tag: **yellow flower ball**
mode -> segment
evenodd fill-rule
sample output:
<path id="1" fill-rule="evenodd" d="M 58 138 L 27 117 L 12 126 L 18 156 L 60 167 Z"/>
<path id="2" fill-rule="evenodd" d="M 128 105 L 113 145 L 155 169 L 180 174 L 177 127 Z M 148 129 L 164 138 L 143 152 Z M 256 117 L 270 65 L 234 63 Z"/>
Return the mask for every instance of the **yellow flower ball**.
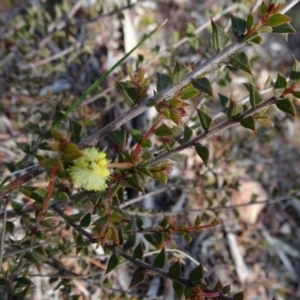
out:
<path id="1" fill-rule="evenodd" d="M 94 147 L 83 150 L 82 153 L 83 155 L 74 161 L 72 166 L 69 170 L 72 179 L 77 186 L 89 191 L 100 191 L 105 190 L 107 186 L 106 182 L 110 174 L 107 166 L 109 162 L 107 158 L 105 153 L 100 151 Z"/>

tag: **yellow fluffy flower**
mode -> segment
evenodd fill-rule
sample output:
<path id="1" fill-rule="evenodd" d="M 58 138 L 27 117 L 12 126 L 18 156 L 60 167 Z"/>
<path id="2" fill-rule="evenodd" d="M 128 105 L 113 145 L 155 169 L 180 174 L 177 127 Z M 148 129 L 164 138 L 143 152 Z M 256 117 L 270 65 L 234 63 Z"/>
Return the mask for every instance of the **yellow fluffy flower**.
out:
<path id="1" fill-rule="evenodd" d="M 110 174 L 107 166 L 109 162 L 107 158 L 105 153 L 100 151 L 94 147 L 83 150 L 82 153 L 83 155 L 74 161 L 73 166 L 69 170 L 72 179 L 77 186 L 89 191 L 100 191 L 104 190 L 107 186 L 106 182 Z"/>

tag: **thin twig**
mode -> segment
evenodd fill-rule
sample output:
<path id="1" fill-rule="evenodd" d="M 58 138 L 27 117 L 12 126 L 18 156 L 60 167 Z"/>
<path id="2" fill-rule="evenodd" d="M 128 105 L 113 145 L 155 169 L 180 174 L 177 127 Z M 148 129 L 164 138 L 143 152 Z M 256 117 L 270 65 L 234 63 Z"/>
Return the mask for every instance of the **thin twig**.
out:
<path id="1" fill-rule="evenodd" d="M 137 259 L 119 247 L 114 245 L 106 244 L 102 246 L 111 252 L 124 258 L 128 261 L 135 265 L 159 276 L 170 279 L 170 280 L 178 282 L 185 286 L 195 287 L 195 284 L 190 279 L 186 279 L 182 277 L 177 277 L 172 275 L 167 271 L 163 269 L 154 267 L 154 266 Z M 83 229 L 83 228 L 74 222 L 54 203 L 51 207 L 71 226 L 80 234 L 88 239 L 91 243 L 97 243 L 97 239 L 93 238 L 91 234 Z M 220 294 L 218 298 L 225 300 L 232 300 L 233 298 Z M 209 289 L 205 289 L 204 292 L 213 292 Z"/>
<path id="2" fill-rule="evenodd" d="M 150 161 L 150 166 L 157 164 L 169 158 L 187 148 L 194 146 L 204 140 L 208 139 L 217 134 L 235 125 L 239 124 L 240 121 L 247 117 L 251 116 L 256 113 L 260 111 L 264 108 L 276 103 L 279 99 L 272 97 L 262 102 L 256 106 L 243 113 L 237 118 L 230 119 L 220 124 L 213 127 L 207 131 L 199 135 L 187 142 L 183 143 L 179 146 L 174 148 L 168 152 L 159 155 Z"/>
<path id="3" fill-rule="evenodd" d="M 6 228 L 6 220 L 7 206 L 9 201 L 9 197 L 7 196 L 6 195 L 5 200 L 3 205 L 4 213 L 3 223 L 2 230 L 1 238 L 0 255 L 0 269 L 2 272 L 2 262 L 4 254 L 3 255 L 4 247 L 5 238 Z"/>
<path id="4" fill-rule="evenodd" d="M 190 73 L 180 82 L 172 85 L 150 97 L 146 97 L 139 106 L 133 108 L 124 115 L 109 124 L 97 132 L 90 136 L 85 139 L 79 143 L 80 148 L 85 148 L 95 143 L 133 118 L 141 114 L 147 110 L 149 105 L 153 105 L 158 103 L 163 100 L 170 98 L 178 91 L 188 84 L 192 82 L 195 78 L 206 73 L 207 72 L 212 70 L 217 67 L 217 65 L 225 60 L 232 54 L 241 48 L 245 44 L 240 42 L 236 41 L 225 48 L 219 53 L 215 55 L 197 67 Z"/>
<path id="5" fill-rule="evenodd" d="M 250 201 L 245 203 L 232 205 L 224 206 L 217 206 L 212 208 L 208 207 L 196 209 L 183 210 L 174 212 L 159 212 L 155 213 L 139 212 L 138 215 L 141 216 L 158 217 L 171 216 L 182 215 L 186 215 L 193 212 L 201 212 L 210 210 L 210 211 L 235 209 L 235 208 L 247 206 L 252 205 L 258 205 L 260 204 L 271 205 L 287 200 L 288 196 L 283 196 L 285 197 L 280 197 L 276 199 L 272 200 L 268 199 L 260 201 L 254 201 L 256 202 Z M 136 215 L 137 213 L 126 210 L 126 212 L 130 215 Z"/>

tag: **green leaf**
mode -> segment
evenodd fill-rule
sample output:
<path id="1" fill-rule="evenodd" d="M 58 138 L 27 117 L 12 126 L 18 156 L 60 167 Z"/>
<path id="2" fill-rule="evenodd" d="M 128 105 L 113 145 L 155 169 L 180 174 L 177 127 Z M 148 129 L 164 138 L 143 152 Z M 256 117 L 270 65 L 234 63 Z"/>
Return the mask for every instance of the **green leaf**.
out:
<path id="1" fill-rule="evenodd" d="M 179 277 L 181 274 L 181 268 L 179 260 L 177 260 L 174 264 L 170 266 L 169 270 L 169 274 L 173 276 L 174 277 Z"/>
<path id="2" fill-rule="evenodd" d="M 215 291 L 221 291 L 223 287 L 223 286 L 220 280 L 218 278 L 218 280 L 215 285 L 213 289 Z"/>
<path id="3" fill-rule="evenodd" d="M 272 27 L 270 26 L 265 25 L 263 26 L 262 26 L 259 28 L 258 29 L 259 32 L 262 33 L 272 33 L 273 31 Z"/>
<path id="4" fill-rule="evenodd" d="M 189 279 L 193 281 L 198 281 L 204 278 L 204 270 L 203 265 L 201 262 L 197 267 L 192 270 L 189 275 Z"/>
<path id="5" fill-rule="evenodd" d="M 244 292 L 241 292 L 237 293 L 233 296 L 233 300 L 244 300 Z"/>
<path id="6" fill-rule="evenodd" d="M 118 147 L 123 150 L 125 149 L 126 143 L 126 131 L 122 130 L 118 130 L 116 131 L 112 131 L 109 135 L 110 140 Z"/>
<path id="7" fill-rule="evenodd" d="M 230 39 L 229 37 L 221 27 L 211 19 L 212 29 L 213 33 L 212 34 L 212 38 L 211 42 L 214 49 L 217 52 L 221 51 L 226 45 L 227 43 Z"/>
<path id="8" fill-rule="evenodd" d="M 252 39 L 251 40 L 252 43 L 256 43 L 256 44 L 260 45 L 262 41 L 262 37 L 261 36 L 257 36 Z"/>
<path id="9" fill-rule="evenodd" d="M 152 146 L 152 143 L 150 139 L 148 139 L 144 140 L 141 144 L 142 148 L 148 148 Z"/>
<path id="10" fill-rule="evenodd" d="M 154 134 L 160 137 L 169 136 L 173 136 L 174 134 L 174 133 L 173 129 L 169 127 L 165 124 L 163 124 L 155 129 Z"/>
<path id="11" fill-rule="evenodd" d="M 30 153 L 30 148 L 29 144 L 25 143 L 20 143 L 16 142 L 17 147 L 25 153 Z"/>
<path id="12" fill-rule="evenodd" d="M 129 131 L 131 136 L 133 137 L 131 138 L 135 141 L 133 142 L 139 143 L 141 141 L 142 137 L 142 135 L 140 131 L 134 129 L 130 129 Z"/>
<path id="13" fill-rule="evenodd" d="M 166 255 L 165 250 L 163 247 L 162 249 L 158 255 L 156 257 L 153 263 L 153 266 L 159 268 L 164 268 L 165 261 L 166 259 Z"/>
<path id="14" fill-rule="evenodd" d="M 274 86 L 274 89 L 286 89 L 287 83 L 286 79 L 284 78 L 286 77 L 284 77 L 279 74 L 277 75 L 277 79 Z"/>
<path id="15" fill-rule="evenodd" d="M 248 15 L 247 17 L 246 26 L 247 30 L 251 29 L 253 25 L 253 21 L 254 21 L 253 15 Z"/>
<path id="16" fill-rule="evenodd" d="M 181 283 L 174 281 L 173 284 L 173 288 L 175 293 L 178 298 L 178 299 L 182 299 L 182 298 L 184 291 L 184 287 Z"/>
<path id="17" fill-rule="evenodd" d="M 136 239 L 136 234 L 131 234 L 128 238 L 126 242 L 125 243 L 122 248 L 123 248 L 124 252 L 125 251 L 131 248 L 135 245 Z"/>
<path id="18" fill-rule="evenodd" d="M 63 160 L 67 162 L 69 162 L 73 161 L 82 156 L 82 153 L 76 144 L 72 142 L 73 143 L 68 143 L 63 150 L 64 155 L 63 156 Z"/>
<path id="19" fill-rule="evenodd" d="M 259 92 L 250 84 L 249 83 L 250 93 L 250 103 L 252 107 L 254 107 L 258 105 L 262 100 L 262 98 Z"/>
<path id="20" fill-rule="evenodd" d="M 21 186 L 19 189 L 20 192 L 29 198 L 31 198 L 39 202 L 42 202 L 47 193 L 47 190 L 44 188 L 40 188 L 25 186 Z"/>
<path id="21" fill-rule="evenodd" d="M 279 101 L 276 103 L 277 108 L 286 113 L 290 114 L 295 117 L 297 116 L 297 114 L 294 106 L 292 102 L 288 99 L 284 99 Z"/>
<path id="22" fill-rule="evenodd" d="M 12 235 L 14 235 L 14 230 L 15 226 L 13 222 L 7 221 L 6 222 L 6 226 L 5 224 L 6 231 L 10 233 Z"/>
<path id="23" fill-rule="evenodd" d="M 70 201 L 70 199 L 67 193 L 63 192 L 57 192 L 53 195 L 53 199 L 56 201 L 60 202 L 65 203 Z"/>
<path id="24" fill-rule="evenodd" d="M 231 289 L 231 285 L 227 284 L 229 285 L 224 286 L 222 289 L 222 293 L 225 295 L 230 293 Z"/>
<path id="25" fill-rule="evenodd" d="M 131 54 L 137 49 L 156 32 L 159 28 L 165 24 L 165 21 L 164 23 L 158 26 L 148 34 L 143 37 L 135 47 L 134 47 L 127 53 L 108 70 L 87 89 L 80 98 L 75 101 L 66 111 L 64 115 L 57 119 L 54 125 L 57 126 L 63 119 L 66 116 L 76 109 L 88 95 L 90 95 L 104 80 L 117 68 L 124 63 Z"/>
<path id="26" fill-rule="evenodd" d="M 199 93 L 195 88 L 191 87 L 187 86 L 189 87 L 184 87 L 182 93 L 181 91 L 180 98 L 183 100 L 188 100 L 193 98 L 197 96 Z"/>
<path id="27" fill-rule="evenodd" d="M 201 125 L 205 131 L 209 130 L 210 126 L 212 122 L 212 118 L 206 113 L 202 110 L 197 110 L 198 115 L 200 120 Z"/>
<path id="28" fill-rule="evenodd" d="M 77 144 L 80 140 L 83 135 L 84 132 L 83 127 L 80 123 L 70 118 L 69 123 L 69 129 L 72 134 L 71 137 L 71 142 L 73 142 Z"/>
<path id="29" fill-rule="evenodd" d="M 221 104 L 223 108 L 228 108 L 228 107 L 230 103 L 230 99 L 224 95 L 220 94 L 217 95 L 219 95 L 219 99 Z"/>
<path id="30" fill-rule="evenodd" d="M 290 24 L 286 23 L 287 24 L 283 24 L 279 26 L 276 26 L 271 29 L 273 29 L 272 31 L 273 33 L 284 34 L 295 34 L 296 32 L 296 31 Z"/>
<path id="31" fill-rule="evenodd" d="M 285 90 L 287 85 L 287 83 L 286 79 L 282 76 L 278 74 L 277 77 L 277 79 L 274 86 L 274 90 L 273 92 L 275 97 L 279 98 Z"/>
<path id="32" fill-rule="evenodd" d="M 254 131 L 255 131 L 255 121 L 253 117 L 251 116 L 248 117 L 240 121 L 240 124 L 245 128 L 250 129 Z"/>
<path id="33" fill-rule="evenodd" d="M 117 88 L 118 90 L 121 94 L 125 102 L 128 106 L 133 107 L 135 104 L 137 99 L 137 95 L 136 88 L 131 82 L 116 82 Z"/>
<path id="34" fill-rule="evenodd" d="M 128 289 L 135 287 L 142 283 L 145 279 L 147 274 L 145 269 L 141 268 L 137 268 L 133 274 L 130 285 L 129 285 Z"/>
<path id="35" fill-rule="evenodd" d="M 143 253 L 144 249 L 143 244 L 142 242 L 139 242 L 133 251 L 133 257 L 140 260 L 143 260 Z"/>
<path id="36" fill-rule="evenodd" d="M 179 83 L 187 74 L 191 72 L 191 69 L 187 66 L 186 65 L 181 63 L 177 61 L 176 62 L 175 67 L 172 76 L 172 82 L 175 83 Z"/>
<path id="37" fill-rule="evenodd" d="M 228 108 L 227 113 L 228 118 L 233 118 L 237 116 L 243 112 L 243 110 L 242 106 L 238 104 L 234 101 L 230 99 L 230 103 Z"/>
<path id="38" fill-rule="evenodd" d="M 295 59 L 297 58 L 293 57 L 292 68 L 290 75 L 290 80 L 294 82 L 295 81 L 296 81 L 300 80 L 300 63 Z"/>
<path id="39" fill-rule="evenodd" d="M 199 226 L 201 223 L 201 219 L 199 215 L 197 215 L 197 216 L 194 223 L 195 226 Z"/>
<path id="40" fill-rule="evenodd" d="M 248 58 L 244 52 L 239 52 L 232 54 L 230 57 L 229 63 L 234 67 L 244 71 L 252 75 L 251 66 L 249 61 Z"/>
<path id="41" fill-rule="evenodd" d="M 193 86 L 197 89 L 211 96 L 213 96 L 213 92 L 212 87 L 209 80 L 205 77 L 201 78 L 198 78 L 192 81 Z"/>
<path id="42" fill-rule="evenodd" d="M 166 74 L 161 73 L 157 73 L 157 90 L 158 92 L 166 88 L 172 84 L 172 78 Z"/>
<path id="43" fill-rule="evenodd" d="M 189 141 L 192 136 L 193 132 L 191 128 L 189 126 L 185 125 L 184 125 L 183 140 L 183 142 L 185 142 Z"/>
<path id="44" fill-rule="evenodd" d="M 247 29 L 247 24 L 246 20 L 243 19 L 236 16 L 231 15 L 231 20 L 233 33 L 235 37 L 239 38 L 243 36 L 246 33 Z"/>
<path id="45" fill-rule="evenodd" d="M 273 27 L 274 26 L 278 26 L 287 23 L 288 23 L 292 20 L 287 16 L 282 14 L 275 14 L 268 18 L 265 24 Z"/>
<path id="46" fill-rule="evenodd" d="M 116 227 L 112 226 L 111 226 L 107 228 L 105 232 L 105 238 L 114 243 L 118 245 L 119 243 L 119 235 L 117 230 Z"/>
<path id="47" fill-rule="evenodd" d="M 20 203 L 15 201 L 11 201 L 11 203 L 12 207 L 15 212 L 21 212 L 23 208 L 23 204 Z"/>
<path id="48" fill-rule="evenodd" d="M 258 37 L 258 32 L 254 31 L 256 32 L 253 32 L 249 34 L 245 35 L 241 41 L 243 43 L 249 42 L 254 40 L 254 39 Z"/>
<path id="49" fill-rule="evenodd" d="M 260 15 L 262 16 L 266 14 L 268 10 L 268 7 L 264 1 L 263 1 L 260 8 Z"/>
<path id="50" fill-rule="evenodd" d="M 88 214 L 85 214 L 82 218 L 80 222 L 80 226 L 82 227 L 86 227 L 90 225 L 91 221 L 91 213 L 86 213 Z"/>
<path id="51" fill-rule="evenodd" d="M 15 280 L 19 285 L 28 286 L 26 285 L 31 285 L 32 283 L 30 279 L 26 277 L 19 277 Z"/>
<path id="52" fill-rule="evenodd" d="M 51 131 L 53 137 L 55 140 L 56 141 L 60 141 L 64 139 L 64 134 L 63 136 L 62 132 L 59 131 L 53 128 L 49 130 Z"/>
<path id="53" fill-rule="evenodd" d="M 136 219 L 136 224 L 138 228 L 138 229 L 142 230 L 143 228 L 143 221 L 137 214 Z"/>
<path id="54" fill-rule="evenodd" d="M 188 41 L 193 48 L 193 49 L 197 51 L 199 48 L 199 40 L 197 36 L 192 36 L 194 37 L 188 37 Z"/>
<path id="55" fill-rule="evenodd" d="M 296 91 L 292 93 L 293 96 L 299 99 L 300 99 L 300 91 Z"/>
<path id="56" fill-rule="evenodd" d="M 117 256 L 116 254 L 112 254 L 108 261 L 107 266 L 105 273 L 105 275 L 106 275 L 118 266 L 119 261 Z"/>
<path id="57" fill-rule="evenodd" d="M 208 148 L 203 146 L 199 144 L 195 146 L 196 151 L 197 153 L 203 161 L 206 167 L 207 167 L 207 165 L 209 157 L 209 152 Z"/>

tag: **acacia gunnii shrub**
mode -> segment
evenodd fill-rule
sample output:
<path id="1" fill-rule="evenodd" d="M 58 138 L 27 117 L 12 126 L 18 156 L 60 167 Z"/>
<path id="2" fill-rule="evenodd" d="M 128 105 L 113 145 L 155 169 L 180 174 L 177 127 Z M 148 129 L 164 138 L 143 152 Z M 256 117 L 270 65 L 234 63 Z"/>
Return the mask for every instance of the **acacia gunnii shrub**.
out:
<path id="1" fill-rule="evenodd" d="M 255 132 L 262 126 L 272 127 L 277 112 L 269 108 L 274 107 L 296 118 L 295 102 L 300 100 L 300 63 L 293 57 L 289 78 L 279 73 L 275 81 L 269 80 L 265 88 L 272 88 L 272 96 L 265 98 L 256 86 L 251 64 L 246 54 L 253 45 L 263 45 L 264 36 L 294 34 L 296 30 L 290 25 L 291 19 L 286 14 L 286 4 L 263 1 L 255 13 L 241 17 L 230 14 L 230 28 L 224 29 L 218 22 L 211 19 L 209 52 L 203 62 L 192 61 L 182 62 L 178 60 L 164 66 L 151 76 L 140 54 L 137 68 L 127 67 L 125 80 L 115 77 L 114 89 L 119 103 L 127 111 L 94 132 L 91 128 L 95 120 L 90 119 L 93 108 L 84 105 L 84 101 L 105 83 L 117 68 L 122 66 L 133 52 L 158 34 L 164 24 L 154 29 L 140 40 L 138 44 L 83 92 L 77 99 L 73 97 L 51 98 L 51 93 L 44 93 L 34 112 L 24 112 L 24 132 L 30 133 L 31 141 L 19 142 L 18 147 L 26 154 L 22 161 L 6 163 L 7 168 L 15 175 L 5 178 L 0 189 L 2 212 L 1 264 L 2 274 L 0 281 L 1 299 L 33 299 L 35 284 L 30 274 L 52 267 L 49 284 L 63 291 L 63 299 L 89 299 L 78 291 L 76 282 L 82 280 L 89 285 L 91 266 L 83 259 L 77 266 L 77 270 L 64 265 L 64 258 L 70 256 L 92 257 L 96 248 L 102 251 L 105 268 L 99 275 L 99 285 L 102 289 L 101 299 L 130 298 L 130 291 L 144 282 L 150 275 L 171 280 L 177 299 L 215 299 L 244 300 L 244 291 L 231 293 L 230 285 L 219 281 L 212 287 L 202 262 L 187 273 L 182 273 L 182 260 L 173 258 L 171 249 L 175 247 L 176 239 L 181 237 L 190 243 L 197 233 L 219 225 L 218 215 L 206 214 L 198 215 L 192 224 L 184 223 L 167 214 L 148 226 L 139 209 L 133 212 L 126 209 L 127 205 L 126 193 L 130 190 L 141 196 L 149 192 L 149 181 L 154 188 L 167 185 L 182 151 L 192 148 L 201 160 L 203 173 L 217 163 L 216 158 L 212 156 L 207 140 L 232 127 L 242 127 Z M 247 74 L 249 81 L 246 85 L 249 97 L 244 101 L 233 100 L 230 95 L 218 94 L 217 85 L 222 81 L 225 86 L 230 84 L 229 72 L 237 70 Z M 128 291 L 115 291 L 111 277 L 125 262 L 135 267 L 129 280 Z M 155 115 L 145 128 L 124 127 L 129 121 L 155 108 Z M 35 43 L 29 35 L 31 28 L 20 29 L 18 34 L 22 37 L 22 50 Z M 201 48 L 191 23 L 186 33 L 192 47 Z M 36 24 L 44 24 L 34 10 L 28 10 L 27 14 L 36 16 Z M 14 238 L 17 228 L 22 228 L 24 234 L 21 239 Z M 47 178 L 46 184 L 38 186 L 36 178 Z M 56 74 L 63 65 L 58 65 L 57 70 L 48 70 L 49 74 Z M 35 121 L 26 122 L 26 118 L 31 119 L 31 114 L 35 115 Z M 59 17 L 63 13 L 57 8 L 55 15 Z M 194 99 L 202 99 L 195 108 Z M 218 116 L 210 113 L 218 107 Z M 52 19 L 52 15 L 45 14 L 44 19 Z M 152 253 L 151 259 L 146 255 L 151 249 Z M 20 193 L 25 197 L 26 201 L 20 200 Z M 46 58 L 47 53 L 37 52 Z M 58 33 L 56 39 L 63 43 Z M 34 90 L 34 78 L 32 83 L 30 88 Z M 26 168 L 20 176 L 18 171 Z"/>

